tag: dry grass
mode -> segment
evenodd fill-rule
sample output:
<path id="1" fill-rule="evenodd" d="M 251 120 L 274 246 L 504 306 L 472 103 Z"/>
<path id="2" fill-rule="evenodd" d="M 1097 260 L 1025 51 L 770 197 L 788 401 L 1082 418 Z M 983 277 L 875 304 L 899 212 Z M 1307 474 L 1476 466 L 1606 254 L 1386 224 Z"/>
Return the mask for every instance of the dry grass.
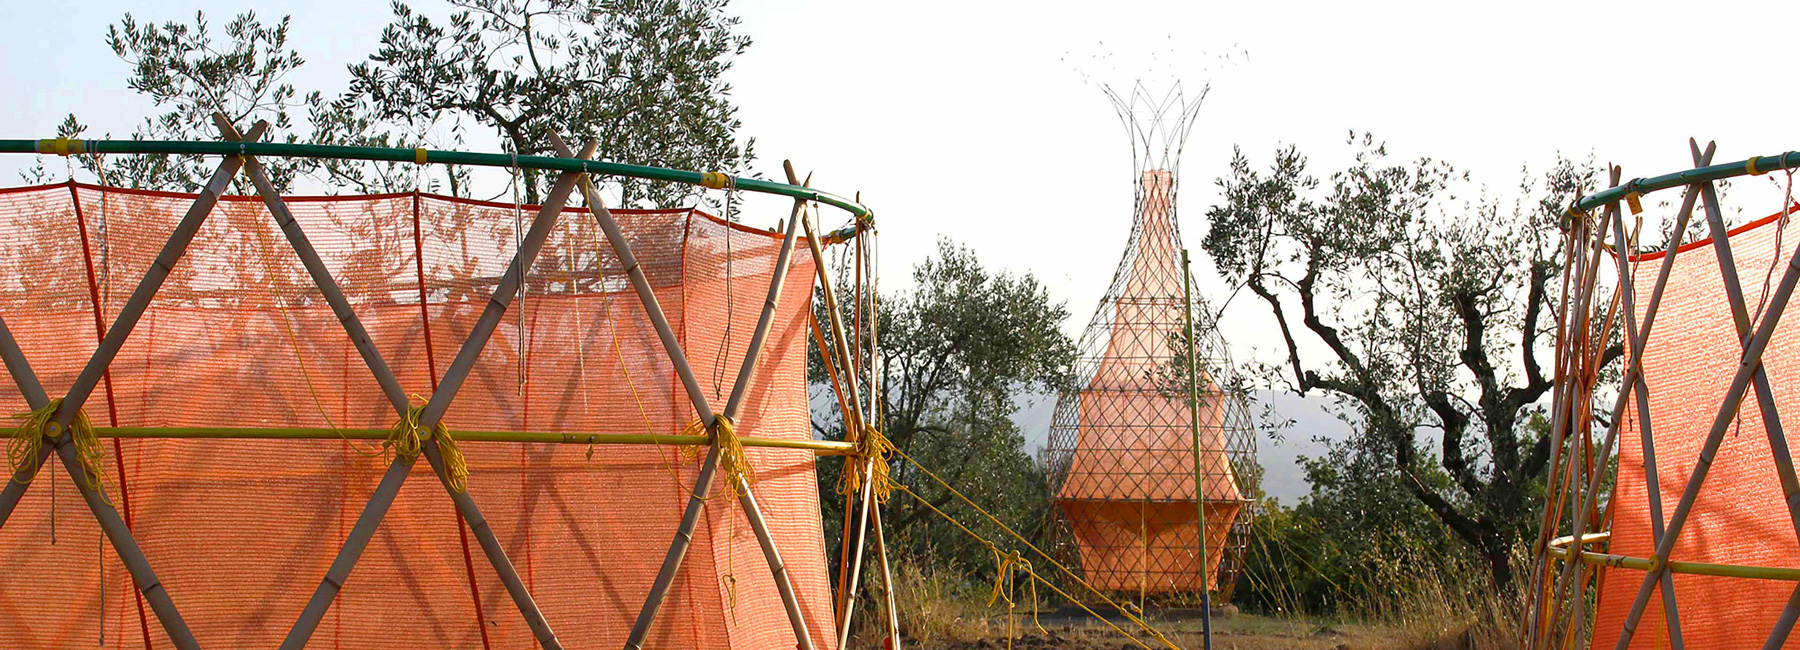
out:
<path id="1" fill-rule="evenodd" d="M 1214 648 L 1218 650 L 1378 650 L 1509 650 L 1523 645 L 1519 637 L 1521 593 L 1501 594 L 1490 588 L 1485 571 L 1472 566 L 1469 570 L 1426 575 L 1397 571 L 1385 577 L 1392 590 L 1377 601 L 1361 603 L 1352 616 L 1338 621 L 1296 616 L 1271 617 L 1237 614 L 1214 617 Z M 986 606 L 990 584 L 973 584 L 955 573 L 903 561 L 894 566 L 899 620 L 907 648 L 1007 649 L 1008 623 L 1002 608 Z M 1021 603 L 1012 631 L 1016 635 L 1010 647 L 1021 650 L 1132 649 L 1138 647 L 1092 618 L 1056 619 L 1046 612 L 1043 633 L 1034 627 L 1026 603 Z M 880 648 L 886 620 L 882 605 L 865 600 L 856 617 L 852 648 Z M 1152 616 L 1154 625 L 1182 648 L 1201 648 L 1201 627 L 1198 619 Z"/>

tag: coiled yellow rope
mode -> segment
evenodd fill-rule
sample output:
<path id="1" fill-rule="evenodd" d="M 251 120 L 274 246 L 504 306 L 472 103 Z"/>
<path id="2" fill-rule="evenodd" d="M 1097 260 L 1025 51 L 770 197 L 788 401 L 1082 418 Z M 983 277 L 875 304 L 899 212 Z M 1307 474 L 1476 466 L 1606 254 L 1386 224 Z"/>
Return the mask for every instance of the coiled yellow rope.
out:
<path id="1" fill-rule="evenodd" d="M 458 494 L 466 492 L 469 473 L 464 455 L 460 451 L 443 421 L 436 423 L 429 433 L 422 431 L 420 420 L 425 404 L 419 404 L 409 408 L 406 414 L 390 430 L 389 436 L 382 444 L 384 454 L 390 453 L 397 457 L 412 461 L 422 452 L 424 443 L 434 437 L 438 442 L 449 487 Z"/>
<path id="2" fill-rule="evenodd" d="M 715 422 L 709 434 L 707 427 L 697 420 L 690 422 L 684 430 L 682 435 L 711 435 L 719 450 L 718 468 L 726 474 L 725 487 L 734 497 L 743 495 L 743 489 L 755 481 L 754 468 L 749 464 L 741 441 L 735 433 L 733 419 L 721 414 L 715 416 Z M 691 446 L 683 448 L 682 454 L 689 459 L 699 458 L 709 450 L 707 446 Z"/>
<path id="3" fill-rule="evenodd" d="M 42 407 L 13 417 L 21 422 L 15 429 L 8 447 L 8 466 L 17 481 L 23 469 L 34 468 L 43 444 L 60 436 L 54 421 L 55 416 L 63 403 L 63 398 L 54 398 Z M 79 461 L 84 471 L 86 485 L 110 504 L 105 487 L 107 474 L 103 471 L 104 453 L 85 410 L 77 410 L 69 429 Z M 34 470 L 30 476 L 19 482 L 28 483 L 37 476 Z"/>
<path id="4" fill-rule="evenodd" d="M 895 485 L 890 476 L 890 463 L 896 447 L 875 427 L 866 427 L 858 443 L 853 458 L 864 462 L 847 462 L 845 470 L 840 474 L 837 490 L 840 495 L 854 497 L 861 491 L 865 480 L 873 480 L 872 490 L 881 503 L 887 503 Z M 871 465 L 864 465 L 868 461 L 873 461 Z"/>

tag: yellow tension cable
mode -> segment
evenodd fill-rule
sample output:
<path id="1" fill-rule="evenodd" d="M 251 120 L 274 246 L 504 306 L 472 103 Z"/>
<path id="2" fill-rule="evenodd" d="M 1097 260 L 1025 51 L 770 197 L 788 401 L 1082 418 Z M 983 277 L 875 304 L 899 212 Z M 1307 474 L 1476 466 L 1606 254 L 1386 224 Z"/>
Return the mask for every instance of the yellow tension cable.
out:
<path id="1" fill-rule="evenodd" d="M 35 477 L 35 473 L 21 480 L 18 475 L 27 468 L 34 468 L 43 444 L 60 436 L 61 432 L 56 430 L 54 419 L 64 400 L 56 397 L 40 408 L 13 417 L 21 421 L 8 445 L 9 468 L 19 482 L 28 483 Z M 78 410 L 69 428 L 79 461 L 84 471 L 86 485 L 108 502 L 103 467 L 104 455 L 97 436 L 84 410 Z"/>
<path id="2" fill-rule="evenodd" d="M 466 492 L 469 473 L 464 455 L 460 452 L 443 421 L 436 423 L 428 434 L 421 430 L 420 420 L 425 404 L 410 407 L 406 414 L 391 428 L 389 436 L 382 444 L 384 452 L 391 452 L 398 458 L 413 460 L 422 452 L 424 444 L 428 439 L 435 438 L 438 442 L 443 460 L 445 477 L 451 489 L 458 493 Z"/>

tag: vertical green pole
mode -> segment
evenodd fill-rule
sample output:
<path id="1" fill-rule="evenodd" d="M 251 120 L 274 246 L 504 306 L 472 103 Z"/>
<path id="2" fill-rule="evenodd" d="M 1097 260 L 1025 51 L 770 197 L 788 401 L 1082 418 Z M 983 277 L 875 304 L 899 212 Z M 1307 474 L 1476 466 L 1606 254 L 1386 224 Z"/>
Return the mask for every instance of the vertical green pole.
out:
<path id="1" fill-rule="evenodd" d="M 1188 399 L 1190 410 L 1194 458 L 1194 478 L 1200 560 L 1202 579 L 1203 650 L 1211 650 L 1210 582 L 1212 578 L 1207 551 L 1207 525 L 1205 507 L 1203 458 L 1199 430 L 1199 396 L 1197 378 L 1198 371 L 1196 339 L 1192 315 L 1193 304 L 1188 251 L 1184 248 L 1182 252 L 1184 303 L 1184 315 L 1187 343 L 1187 353 Z"/>

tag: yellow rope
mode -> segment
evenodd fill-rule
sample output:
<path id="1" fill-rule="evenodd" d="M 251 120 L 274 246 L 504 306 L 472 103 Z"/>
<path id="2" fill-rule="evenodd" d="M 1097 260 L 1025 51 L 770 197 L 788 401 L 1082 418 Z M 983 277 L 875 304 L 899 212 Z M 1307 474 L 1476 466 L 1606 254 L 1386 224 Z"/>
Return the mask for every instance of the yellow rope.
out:
<path id="1" fill-rule="evenodd" d="M 1032 613 L 1034 625 L 1042 634 L 1049 635 L 1038 620 L 1039 601 L 1035 587 L 1037 581 L 1030 562 L 1015 550 L 1002 554 L 996 546 L 988 544 L 989 549 L 996 559 L 997 565 L 994 586 L 987 605 L 992 607 L 997 600 L 1004 600 L 1008 608 L 1009 635 L 1008 646 L 1010 647 L 1012 637 L 1017 636 L 1012 631 L 1012 612 L 1015 608 L 1015 600 L 1012 595 L 1016 589 L 1017 573 L 1021 571 L 1026 574 L 1028 587 L 1032 600 Z"/>
<path id="2" fill-rule="evenodd" d="M 866 427 L 856 448 L 839 479 L 837 489 L 839 494 L 848 497 L 853 497 L 860 492 L 866 479 L 874 481 L 872 490 L 881 503 L 887 503 L 895 485 L 890 476 L 890 461 L 897 448 L 876 427 Z"/>
<path id="3" fill-rule="evenodd" d="M 743 495 L 743 489 L 756 480 L 754 469 L 748 462 L 742 442 L 735 433 L 733 419 L 721 414 L 715 416 L 715 422 L 710 433 L 719 450 L 718 466 L 725 474 L 725 488 L 734 497 Z M 706 427 L 696 419 L 684 429 L 683 435 L 708 435 Z M 699 458 L 709 450 L 706 446 L 683 447 L 682 454 L 689 459 Z"/>
<path id="4" fill-rule="evenodd" d="M 328 414 L 318 389 L 306 362 L 306 357 L 292 322 L 293 318 L 283 298 L 283 287 L 277 285 L 278 271 L 271 239 L 264 226 L 259 226 L 255 231 L 263 257 L 269 300 L 276 305 L 281 313 L 281 323 L 293 350 L 297 367 L 300 371 L 318 415 L 352 450 L 364 457 L 373 457 L 382 453 L 355 443 L 339 428 Z"/>
<path id="5" fill-rule="evenodd" d="M 433 438 L 437 440 L 443 460 L 445 476 L 451 489 L 458 493 L 466 492 L 469 473 L 464 455 L 460 452 L 444 423 L 440 421 L 433 426 L 430 432 L 423 431 L 419 421 L 426 405 L 420 404 L 408 409 L 407 413 L 391 428 L 389 436 L 382 444 L 384 453 L 392 453 L 395 457 L 412 461 L 421 453 L 426 441 Z"/>
<path id="6" fill-rule="evenodd" d="M 1138 627 L 1172 650 L 1180 650 L 1178 646 L 1149 624 L 1120 605 L 1077 575 L 1073 571 L 1033 544 L 994 515 L 981 507 L 941 478 L 904 452 L 895 448 L 894 453 L 938 484 L 951 494 L 1056 568 L 1069 578 L 1079 584 L 1124 615 Z M 897 487 L 929 506 L 930 504 L 902 484 L 896 483 Z M 940 515 L 955 521 L 939 511 Z M 956 523 L 966 531 L 967 527 Z"/>
<path id="7" fill-rule="evenodd" d="M 46 440 L 53 441 L 62 434 L 55 422 L 55 415 L 63 403 L 63 398 L 54 398 L 42 407 L 13 417 L 20 421 L 8 446 L 9 468 L 17 482 L 28 483 L 35 478 L 37 459 Z M 87 486 L 110 504 L 105 487 L 107 479 L 103 470 L 104 454 L 98 438 L 84 410 L 77 410 L 68 431 L 75 446 L 76 454 L 83 469 Z M 21 480 L 19 476 L 25 469 L 32 469 L 31 475 Z"/>
<path id="8" fill-rule="evenodd" d="M 717 414 L 711 432 L 713 444 L 717 446 L 719 455 L 718 468 L 726 474 L 722 490 L 734 497 L 741 497 L 755 479 L 754 470 L 745 456 L 743 444 L 735 433 L 733 419 L 722 414 Z M 726 544 L 727 552 L 727 570 L 721 577 L 727 586 L 726 601 L 727 608 L 735 622 L 735 607 L 737 600 L 737 584 L 734 559 L 735 543 Z M 709 446 L 689 446 L 682 449 L 683 456 L 690 459 L 698 458 L 709 451 Z M 696 419 L 685 428 L 683 435 L 703 435 L 707 429 Z M 736 538 L 736 519 L 727 511 L 728 530 L 725 536 L 728 541 Z M 709 496 L 695 495 L 703 500 L 710 500 Z"/>
<path id="9" fill-rule="evenodd" d="M 1065 599 L 1105 624 L 1120 635 L 1140 647 L 1149 650 L 1149 646 L 1111 621 L 1100 615 L 1079 599 L 1067 593 L 1035 572 L 1027 561 L 1012 567 L 1025 572 L 1036 582 L 1040 582 Z M 949 515 L 903 484 L 895 483 L 895 488 L 911 497 L 919 503 L 985 546 L 997 552 L 997 546 L 971 529 L 960 521 Z M 1160 634 L 1137 619 L 1132 619 L 1147 629 L 1172 650 L 1180 650 Z M 1128 616 L 1132 615 L 1113 603 L 1114 608 Z M 1043 553 L 1025 541 L 1026 546 L 1041 554 Z M 1016 536 L 1018 535 L 1002 524 L 1002 528 Z M 1086 586 L 1077 576 L 1075 580 Z M 1055 560 L 1049 560 L 1055 565 Z"/>

